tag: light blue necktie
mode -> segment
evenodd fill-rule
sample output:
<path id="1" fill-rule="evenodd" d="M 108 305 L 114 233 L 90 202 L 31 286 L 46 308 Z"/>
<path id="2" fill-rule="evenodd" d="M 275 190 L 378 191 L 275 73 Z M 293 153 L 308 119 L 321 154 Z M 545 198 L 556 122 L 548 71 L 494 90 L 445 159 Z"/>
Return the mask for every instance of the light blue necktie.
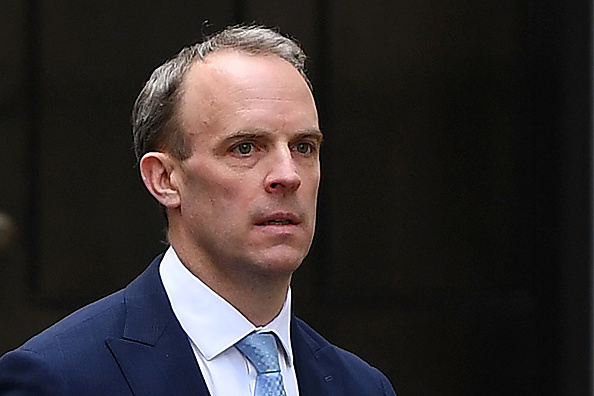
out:
<path id="1" fill-rule="evenodd" d="M 252 333 L 236 343 L 237 349 L 242 352 L 257 370 L 256 384 L 255 389 L 254 396 L 286 396 L 279 364 L 276 340 L 275 336 L 271 333 Z"/>

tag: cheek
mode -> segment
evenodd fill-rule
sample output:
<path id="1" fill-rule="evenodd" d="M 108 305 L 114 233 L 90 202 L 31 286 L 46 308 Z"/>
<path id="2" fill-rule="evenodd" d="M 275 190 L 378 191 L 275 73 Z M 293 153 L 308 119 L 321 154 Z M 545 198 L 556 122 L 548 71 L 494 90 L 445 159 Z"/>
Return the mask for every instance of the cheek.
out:
<path id="1" fill-rule="evenodd" d="M 185 174 L 184 182 L 189 198 L 194 200 L 216 204 L 222 204 L 227 201 L 231 200 L 241 192 L 243 184 L 241 178 L 236 175 L 230 174 L 224 165 L 211 160 L 195 161 L 190 168 L 188 168 Z"/>
<path id="2" fill-rule="evenodd" d="M 241 179 L 235 178 L 224 178 L 210 181 L 206 187 L 206 193 L 214 207 L 221 216 L 225 213 L 238 212 L 247 212 L 255 197 L 254 192 L 254 186 L 244 183 Z"/>
<path id="3" fill-rule="evenodd" d="M 305 183 L 303 183 L 303 189 L 307 191 L 306 192 L 307 195 L 315 200 L 317 199 L 318 191 L 319 190 L 320 176 L 319 172 L 312 172 L 307 178 Z"/>

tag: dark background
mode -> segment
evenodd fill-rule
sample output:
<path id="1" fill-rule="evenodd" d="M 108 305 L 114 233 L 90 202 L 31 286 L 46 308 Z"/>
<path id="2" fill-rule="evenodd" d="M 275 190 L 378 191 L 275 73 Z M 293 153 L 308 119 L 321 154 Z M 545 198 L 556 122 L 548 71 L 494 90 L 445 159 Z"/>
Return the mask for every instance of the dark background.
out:
<path id="1" fill-rule="evenodd" d="M 592 6 L 590 1 L 485 0 L 413 0 L 191 1 L 2 0 L 0 4 L 0 211 L 11 217 L 14 227 L 8 244 L 0 232 L 0 353 L 13 348 L 75 308 L 125 285 L 164 247 L 161 217 L 134 169 L 129 120 L 131 105 L 150 71 L 181 48 L 230 23 L 254 21 L 276 26 L 299 39 L 311 58 L 309 65 L 325 135 L 319 225 L 314 248 L 294 281 L 295 311 L 332 341 L 365 357 L 389 376 L 400 395 L 590 395 L 592 384 L 591 168 Z"/>

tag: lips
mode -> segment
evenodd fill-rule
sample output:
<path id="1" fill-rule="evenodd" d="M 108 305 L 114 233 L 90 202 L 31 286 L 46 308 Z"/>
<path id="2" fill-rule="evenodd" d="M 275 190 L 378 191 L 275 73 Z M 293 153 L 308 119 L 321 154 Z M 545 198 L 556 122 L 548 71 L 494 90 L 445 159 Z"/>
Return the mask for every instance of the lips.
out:
<path id="1" fill-rule="evenodd" d="M 275 213 L 273 214 L 267 215 L 258 220 L 255 224 L 263 226 L 270 225 L 296 225 L 300 223 L 299 217 L 292 213 Z"/>
<path id="2" fill-rule="evenodd" d="M 263 223 L 261 224 L 263 225 L 285 225 L 294 224 L 293 222 L 287 219 L 274 219 L 272 220 L 267 221 Z"/>

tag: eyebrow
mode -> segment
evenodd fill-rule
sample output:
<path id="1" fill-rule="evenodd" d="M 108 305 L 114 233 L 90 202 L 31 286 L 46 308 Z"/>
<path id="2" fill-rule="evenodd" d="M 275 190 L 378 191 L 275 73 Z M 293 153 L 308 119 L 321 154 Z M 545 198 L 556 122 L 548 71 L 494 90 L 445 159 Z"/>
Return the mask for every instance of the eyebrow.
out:
<path id="1" fill-rule="evenodd" d="M 313 138 L 320 144 L 323 142 L 324 138 L 323 133 L 318 129 L 310 129 L 306 130 L 300 131 L 296 134 L 298 138 Z"/>
<path id="2" fill-rule="evenodd" d="M 256 129 L 254 130 L 243 130 L 231 133 L 223 138 L 223 141 L 229 142 L 230 141 L 246 139 L 248 140 L 271 136 L 275 134 L 267 130 Z M 305 130 L 300 130 L 295 134 L 295 138 L 299 139 L 306 138 L 312 138 L 316 140 L 320 145 L 323 140 L 323 133 L 318 129 L 307 129 Z"/>

